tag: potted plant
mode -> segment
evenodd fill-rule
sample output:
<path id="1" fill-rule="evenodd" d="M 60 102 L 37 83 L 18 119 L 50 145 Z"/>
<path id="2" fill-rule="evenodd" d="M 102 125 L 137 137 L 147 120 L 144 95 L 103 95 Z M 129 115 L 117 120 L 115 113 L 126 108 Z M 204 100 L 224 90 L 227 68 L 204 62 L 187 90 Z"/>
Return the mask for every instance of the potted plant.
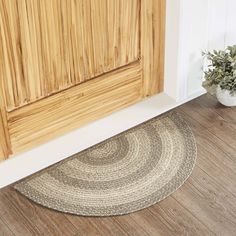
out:
<path id="1" fill-rule="evenodd" d="M 228 46 L 225 50 L 215 50 L 212 52 L 204 52 L 203 55 L 208 59 L 209 63 L 207 69 L 204 73 L 204 80 L 202 84 L 205 89 L 212 94 L 216 94 L 218 101 L 222 104 L 226 106 L 236 106 L 236 45 L 232 46 Z"/>

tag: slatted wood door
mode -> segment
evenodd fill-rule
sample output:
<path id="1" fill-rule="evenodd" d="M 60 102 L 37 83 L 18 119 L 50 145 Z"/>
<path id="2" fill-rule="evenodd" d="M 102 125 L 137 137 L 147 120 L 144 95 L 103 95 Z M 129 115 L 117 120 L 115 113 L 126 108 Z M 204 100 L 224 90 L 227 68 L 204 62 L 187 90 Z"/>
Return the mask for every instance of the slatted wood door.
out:
<path id="1" fill-rule="evenodd" d="M 164 31 L 165 9 L 165 0 L 7 0 L 0 0 L 0 92 L 1 96 L 0 103 L 1 112 L 0 121 L 0 158 L 7 158 L 10 153 L 18 153 L 91 121 L 134 103 L 146 97 L 162 91 L 163 84 Z"/>

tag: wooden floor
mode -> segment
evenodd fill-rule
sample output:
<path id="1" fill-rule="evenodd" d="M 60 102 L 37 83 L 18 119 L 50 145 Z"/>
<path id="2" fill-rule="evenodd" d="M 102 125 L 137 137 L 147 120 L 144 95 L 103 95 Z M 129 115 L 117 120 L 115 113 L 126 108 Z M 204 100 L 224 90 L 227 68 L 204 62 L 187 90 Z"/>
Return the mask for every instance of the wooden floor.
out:
<path id="1" fill-rule="evenodd" d="M 28 200 L 16 192 L 10 187 L 0 190 L 0 236 L 6 235 L 25 236 L 29 235 L 64 236 L 70 236 L 74 235 L 83 236 L 96 235 L 107 236 L 130 235 L 137 236 L 154 235 L 152 236 L 165 235 L 172 236 L 183 235 L 206 236 L 211 235 L 236 236 L 236 108 L 226 108 L 218 104 L 214 98 L 208 95 L 205 95 L 175 109 L 179 112 L 182 113 L 195 134 L 198 148 L 198 157 L 196 166 L 191 176 L 185 184 L 177 191 L 168 198 L 149 208 L 141 211 L 124 216 L 100 218 L 84 217 L 80 217 L 56 212 L 37 205 Z"/>

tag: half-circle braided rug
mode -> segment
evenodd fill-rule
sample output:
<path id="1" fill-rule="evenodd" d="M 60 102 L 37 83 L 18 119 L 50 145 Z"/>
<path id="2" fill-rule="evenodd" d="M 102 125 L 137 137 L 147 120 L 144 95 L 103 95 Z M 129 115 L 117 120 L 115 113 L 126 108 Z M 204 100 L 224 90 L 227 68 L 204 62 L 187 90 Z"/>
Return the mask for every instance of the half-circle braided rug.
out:
<path id="1" fill-rule="evenodd" d="M 67 159 L 16 184 L 14 188 L 27 197 L 35 202 L 47 207 L 63 212 L 86 216 L 101 216 L 120 215 L 130 213 L 150 206 L 165 198 L 179 188 L 191 174 L 196 160 L 196 143 L 191 129 L 179 114 L 174 112 L 170 112 L 159 117 L 153 119 L 111 138 L 98 144 Z"/>

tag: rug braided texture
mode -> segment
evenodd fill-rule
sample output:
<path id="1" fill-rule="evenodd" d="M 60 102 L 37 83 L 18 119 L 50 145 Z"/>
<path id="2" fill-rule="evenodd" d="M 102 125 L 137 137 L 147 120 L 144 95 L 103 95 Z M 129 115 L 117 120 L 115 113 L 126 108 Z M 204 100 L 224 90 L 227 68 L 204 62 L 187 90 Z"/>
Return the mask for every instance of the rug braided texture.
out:
<path id="1" fill-rule="evenodd" d="M 17 183 L 14 188 L 27 197 L 37 203 L 49 208 L 63 212 L 86 216 L 99 216 L 122 215 L 146 208 L 154 204 L 167 197 L 181 186 L 191 174 L 195 163 L 197 153 L 195 140 L 192 132 L 190 128 L 181 116 L 175 112 L 169 112 L 165 114 L 144 123 L 102 142 L 46 169 L 23 180 Z"/>

